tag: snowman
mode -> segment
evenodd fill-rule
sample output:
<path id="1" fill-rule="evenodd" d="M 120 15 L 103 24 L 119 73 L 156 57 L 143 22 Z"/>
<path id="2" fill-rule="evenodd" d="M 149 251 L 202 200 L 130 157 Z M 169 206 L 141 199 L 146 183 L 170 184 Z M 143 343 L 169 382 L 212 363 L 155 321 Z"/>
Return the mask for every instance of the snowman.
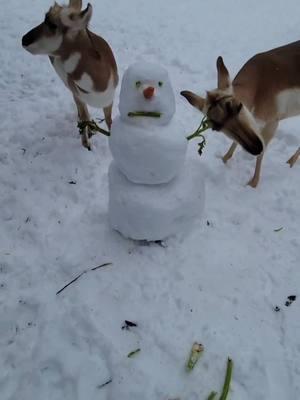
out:
<path id="1" fill-rule="evenodd" d="M 119 108 L 120 115 L 115 118 L 112 124 L 109 144 L 113 159 L 109 169 L 109 217 L 112 227 L 126 237 L 137 240 L 155 241 L 163 240 L 172 235 L 185 232 L 188 227 L 201 215 L 204 204 L 204 180 L 202 171 L 198 164 L 186 160 L 187 146 L 188 142 L 181 124 L 176 117 L 175 110 L 175 96 L 166 70 L 159 65 L 143 62 L 138 62 L 129 67 L 123 77 L 120 95 Z"/>

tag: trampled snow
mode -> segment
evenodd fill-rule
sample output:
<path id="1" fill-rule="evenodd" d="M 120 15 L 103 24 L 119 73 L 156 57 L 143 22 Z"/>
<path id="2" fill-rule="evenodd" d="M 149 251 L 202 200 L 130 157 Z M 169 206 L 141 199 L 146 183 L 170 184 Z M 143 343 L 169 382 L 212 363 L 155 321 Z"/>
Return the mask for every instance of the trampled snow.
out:
<path id="1" fill-rule="evenodd" d="M 13 0 L 1 3 L 0 124 L 0 245 L 0 400 L 7 400 L 141 400 L 206 400 L 211 389 L 221 392 L 227 357 L 231 356 L 235 363 L 230 400 L 283 400 L 300 398 L 300 302 L 298 297 L 289 307 L 285 305 L 287 296 L 300 294 L 300 230 L 299 226 L 300 162 L 291 170 L 285 162 L 299 146 L 299 117 L 281 123 L 277 136 L 270 145 L 264 160 L 260 185 L 256 190 L 245 186 L 254 169 L 255 159 L 240 149 L 225 167 L 220 159 L 231 143 L 220 133 L 206 132 L 207 145 L 201 158 L 197 155 L 197 140 L 189 144 L 187 159 L 198 162 L 206 176 L 206 205 L 204 215 L 193 230 L 183 238 L 176 237 L 167 241 L 166 248 L 154 245 L 144 247 L 123 238 L 110 228 L 108 218 L 108 169 L 111 159 L 107 138 L 103 136 L 93 137 L 93 151 L 89 152 L 82 148 L 76 127 L 76 111 L 70 94 L 56 75 L 47 57 L 32 56 L 21 48 L 21 35 L 41 21 L 51 1 L 28 2 Z M 244 0 L 217 0 L 213 2 L 162 0 L 142 1 L 103 0 L 95 2 L 91 29 L 103 35 L 115 52 L 121 75 L 134 60 L 142 59 L 163 65 L 169 73 L 175 93 L 177 112 L 185 135 L 192 133 L 200 123 L 201 115 L 181 98 L 179 92 L 187 89 L 201 93 L 216 86 L 215 59 L 221 54 L 233 77 L 246 60 L 256 53 L 299 39 L 300 4 L 297 0 L 251 2 Z M 192 372 L 187 375 L 184 366 L 194 340 L 205 346 L 204 354 Z M 86 273 L 56 297 L 56 292 L 82 272 L 106 262 L 113 262 L 112 266 Z M 129 330 L 120 329 L 125 319 L 136 322 L 138 326 Z M 135 357 L 127 358 L 128 353 L 138 348 L 142 349 Z M 118 115 L 118 96 L 114 108 L 114 116 Z M 94 117 L 102 117 L 102 112 L 91 111 Z"/>

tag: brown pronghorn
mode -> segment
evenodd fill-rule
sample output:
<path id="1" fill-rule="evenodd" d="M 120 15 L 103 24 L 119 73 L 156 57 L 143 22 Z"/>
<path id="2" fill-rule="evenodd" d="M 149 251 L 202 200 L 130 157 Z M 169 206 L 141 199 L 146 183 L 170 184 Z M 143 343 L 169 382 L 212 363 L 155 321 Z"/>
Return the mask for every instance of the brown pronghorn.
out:
<path id="1" fill-rule="evenodd" d="M 66 86 L 71 90 L 77 107 L 79 121 L 90 121 L 87 105 L 98 108 L 103 108 L 106 124 L 110 129 L 112 107 L 115 90 L 118 83 L 118 74 L 115 59 L 111 49 L 105 40 L 89 30 L 88 25 L 92 15 L 92 7 L 89 3 L 86 9 L 82 10 L 82 0 L 70 0 L 68 6 L 61 6 L 56 3 L 49 9 L 43 22 L 22 37 L 22 46 L 31 53 L 48 55 L 55 70 Z M 82 136 L 82 144 L 90 150 L 89 138 L 93 135 L 87 127 Z"/>
<path id="2" fill-rule="evenodd" d="M 275 134 L 279 121 L 300 114 L 300 40 L 293 43 L 256 55 L 243 66 L 231 83 L 228 71 L 221 57 L 217 58 L 218 88 L 208 92 L 205 99 L 189 91 L 180 92 L 193 106 L 205 114 L 211 122 L 213 130 L 221 131 L 234 141 L 223 158 L 224 164 L 231 158 L 238 144 L 251 154 L 257 156 L 255 172 L 248 184 L 255 188 L 259 181 L 263 155 L 266 147 Z M 300 155 L 300 146 L 293 156 L 287 161 L 292 168 Z"/>

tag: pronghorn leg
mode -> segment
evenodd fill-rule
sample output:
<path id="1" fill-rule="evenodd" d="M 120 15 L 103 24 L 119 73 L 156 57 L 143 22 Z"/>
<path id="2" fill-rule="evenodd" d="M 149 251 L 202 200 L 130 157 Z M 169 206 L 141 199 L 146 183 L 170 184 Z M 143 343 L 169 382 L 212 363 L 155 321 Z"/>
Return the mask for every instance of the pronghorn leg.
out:
<path id="1" fill-rule="evenodd" d="M 86 105 L 80 100 L 75 96 L 74 95 L 74 99 L 77 107 L 78 113 L 78 117 L 79 121 L 88 121 L 90 120 L 90 116 Z M 91 146 L 89 141 L 89 137 L 91 136 L 88 128 L 85 128 L 85 129 L 81 136 L 82 145 L 85 147 L 89 150 L 91 150 Z"/>
<path id="2" fill-rule="evenodd" d="M 263 129 L 261 133 L 262 139 L 263 137 L 265 148 L 267 145 L 273 137 L 278 126 L 278 121 L 274 121 L 266 124 Z M 264 152 L 261 153 L 261 154 L 257 156 L 256 161 L 256 163 L 254 175 L 250 181 L 248 183 L 251 187 L 256 188 L 259 182 L 260 178 L 261 167 L 264 154 Z"/>
<path id="3" fill-rule="evenodd" d="M 254 188 L 256 188 L 259 182 L 260 176 L 261 168 L 263 157 L 263 153 L 256 157 L 256 163 L 254 175 L 250 181 L 249 180 L 248 185 Z"/>
<path id="4" fill-rule="evenodd" d="M 237 147 L 237 143 L 235 142 L 233 142 L 226 154 L 222 157 L 223 162 L 226 164 L 229 159 L 233 156 L 233 154 Z"/>
<path id="5" fill-rule="evenodd" d="M 105 118 L 105 121 L 109 130 L 111 129 L 112 121 L 112 110 L 113 104 L 112 104 L 109 106 L 104 108 L 103 110 Z"/>
<path id="6" fill-rule="evenodd" d="M 287 162 L 290 166 L 291 169 L 296 162 L 300 155 L 300 146 L 295 153 Z"/>

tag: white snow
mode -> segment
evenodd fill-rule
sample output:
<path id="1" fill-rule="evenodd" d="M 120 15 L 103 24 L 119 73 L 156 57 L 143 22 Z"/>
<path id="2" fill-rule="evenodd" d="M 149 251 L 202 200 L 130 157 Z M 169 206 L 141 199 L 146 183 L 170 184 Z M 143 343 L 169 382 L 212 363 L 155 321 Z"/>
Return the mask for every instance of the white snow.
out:
<path id="1" fill-rule="evenodd" d="M 109 172 L 109 218 L 112 226 L 126 237 L 138 240 L 145 240 L 149 241 L 162 240 L 176 234 L 183 236 L 187 233 L 193 224 L 199 224 L 203 212 L 205 196 L 204 189 L 204 177 L 203 168 L 196 161 L 192 160 L 185 163 L 184 167 L 180 174 L 168 183 L 159 185 L 144 185 L 132 183 L 121 173 L 115 162 L 111 164 Z"/>
<path id="2" fill-rule="evenodd" d="M 152 124 L 153 118 L 144 117 L 147 121 L 142 121 L 144 118 L 138 117 L 142 124 L 132 124 L 122 120 L 120 117 L 116 117 L 113 121 L 109 143 L 113 158 L 121 171 L 125 174 L 128 179 L 135 183 L 154 184 L 166 183 L 175 177 L 182 169 L 186 154 L 188 142 L 183 133 L 183 127 L 180 123 L 177 118 L 173 118 L 167 125 L 157 126 Z"/>
<path id="3" fill-rule="evenodd" d="M 187 158 L 204 166 L 207 179 L 205 216 L 184 239 L 176 237 L 168 240 L 166 249 L 155 245 L 144 247 L 123 238 L 110 228 L 107 215 L 108 201 L 107 173 L 111 157 L 105 136 L 93 137 L 94 150 L 90 153 L 82 147 L 76 129 L 76 112 L 71 96 L 58 77 L 46 57 L 33 56 L 21 48 L 21 35 L 40 22 L 51 1 L 41 0 L 25 4 L 19 0 L 1 2 L 0 131 L 0 396 L 1 400 L 119 400 L 206 400 L 210 391 L 222 388 L 227 356 L 231 356 L 235 364 L 230 400 L 296 400 L 300 398 L 300 298 L 287 308 L 284 304 L 288 295 L 299 295 L 300 279 L 300 162 L 291 170 L 285 162 L 299 146 L 299 117 L 281 123 L 277 136 L 268 148 L 263 166 L 260 186 L 255 190 L 245 186 L 254 168 L 255 159 L 240 149 L 226 167 L 219 158 L 230 144 L 224 135 L 207 132 L 207 146 L 200 161 L 195 141 L 190 143 Z M 103 0 L 95 2 L 91 28 L 108 40 L 115 52 L 121 75 L 134 60 L 141 59 L 164 65 L 169 72 L 176 97 L 177 114 L 188 135 L 200 124 L 201 115 L 180 98 L 179 91 L 187 89 L 202 93 L 216 86 L 215 59 L 221 54 L 232 75 L 255 53 L 299 39 L 300 1 L 267 0 L 255 3 L 244 0 L 216 0 L 212 2 L 161 0 L 144 1 Z M 203 343 L 206 351 L 192 373 L 185 373 L 184 366 L 194 340 Z M 109 261 L 113 262 L 113 266 L 87 273 L 56 297 L 56 292 L 84 270 Z M 128 331 L 120 329 L 125 318 L 137 322 L 139 326 Z M 133 358 L 127 358 L 127 354 L 139 347 L 142 351 Z M 113 382 L 102 388 L 97 388 L 111 378 Z M 281 306 L 279 313 L 273 310 L 275 305 Z M 115 102 L 114 117 L 119 113 Z M 94 117 L 103 115 L 92 110 Z"/>

